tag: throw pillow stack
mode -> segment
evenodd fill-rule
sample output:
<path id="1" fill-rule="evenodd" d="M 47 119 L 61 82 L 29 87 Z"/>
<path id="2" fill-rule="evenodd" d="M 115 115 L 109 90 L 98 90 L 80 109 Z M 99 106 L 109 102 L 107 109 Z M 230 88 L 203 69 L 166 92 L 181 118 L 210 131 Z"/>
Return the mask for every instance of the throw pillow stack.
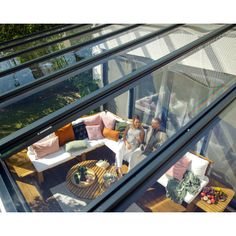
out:
<path id="1" fill-rule="evenodd" d="M 115 129 L 116 127 L 117 122 L 114 116 L 112 113 L 108 112 L 101 112 L 101 113 L 94 115 L 90 117 L 86 117 L 86 119 L 84 119 L 84 122 L 88 136 L 89 140 L 96 140 L 106 138 L 114 141 L 118 141 L 120 137 L 120 130 Z M 118 122 L 119 123 L 124 123 L 122 122 Z"/>

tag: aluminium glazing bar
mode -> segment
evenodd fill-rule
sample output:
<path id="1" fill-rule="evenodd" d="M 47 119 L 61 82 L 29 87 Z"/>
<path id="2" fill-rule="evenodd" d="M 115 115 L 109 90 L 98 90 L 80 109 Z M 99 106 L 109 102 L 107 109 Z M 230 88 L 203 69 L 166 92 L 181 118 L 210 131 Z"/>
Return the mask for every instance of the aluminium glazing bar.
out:
<path id="1" fill-rule="evenodd" d="M 0 43 L 0 51 L 2 46 L 7 45 L 7 46 L 11 44 L 12 43 L 17 43 L 15 42 L 20 43 L 18 42 L 23 41 L 29 38 L 31 38 L 35 36 L 40 35 L 47 32 L 52 32 L 56 30 L 71 26 L 71 24 L 65 25 L 66 24 L 63 24 L 59 25 L 55 27 L 38 32 L 37 32 L 30 34 L 27 35 L 19 38 L 17 38 Z"/>
<path id="2" fill-rule="evenodd" d="M 6 196 L 4 197 L 9 197 L 10 194 L 10 199 L 6 199 L 9 201 L 3 205 L 7 207 L 7 209 L 5 210 L 12 212 L 16 211 L 21 212 L 31 212 L 31 210 L 29 206 L 24 199 L 24 198 L 19 188 L 13 179 L 6 165 L 3 161 L 0 160 L 0 175 L 7 189 L 7 192 L 3 193 Z M 0 190 L 0 191 L 3 190 L 3 189 Z M 2 186 L 0 185 L 2 187 L 4 186 Z"/>
<path id="3" fill-rule="evenodd" d="M 61 28 L 53 32 L 50 32 L 38 35 L 38 36 L 31 38 L 29 38 L 21 42 L 17 42 L 14 44 L 1 48 L 0 51 L 3 51 L 11 48 L 14 47 L 22 45 L 26 43 L 33 42 L 33 41 L 42 39 L 46 37 L 47 37 L 60 33 L 64 32 L 77 28 L 81 27 L 86 26 L 86 24 L 84 25 L 79 25 L 75 24 L 77 25 L 71 25 L 64 27 L 61 29 Z"/>
<path id="4" fill-rule="evenodd" d="M 74 45 L 70 47 L 66 48 L 60 50 L 43 56 L 29 61 L 22 64 L 14 67 L 8 70 L 3 71 L 7 74 L 4 74 L 4 76 L 15 72 L 19 70 L 27 67 L 35 63 L 38 63 L 51 58 L 67 53 L 67 52 L 75 50 L 79 48 L 93 43 L 116 35 L 126 31 L 130 30 L 139 26 L 141 26 L 141 24 L 138 24 L 129 26 L 123 28 L 104 35 L 98 37 L 82 43 Z M 2 76 L 0 71 L 0 77 Z"/>
<path id="5" fill-rule="evenodd" d="M 32 47 L 26 49 L 6 56 L 0 58 L 0 62 L 13 58 L 22 54 L 36 50 L 40 48 L 41 48 L 52 45 L 53 44 L 69 39 L 74 37 L 83 35 L 105 27 L 107 27 L 111 24 L 103 24 L 105 25 L 100 25 L 87 30 L 82 31 L 77 33 L 72 34 L 65 37 L 62 37 L 58 39 L 48 42 Z"/>
<path id="6" fill-rule="evenodd" d="M 63 69 L 60 70 L 47 76 L 45 76 L 32 82 L 17 88 L 0 96 L 0 103 L 1 103 L 9 99 L 13 98 L 44 84 L 49 82 L 49 81 L 57 79 L 57 77 L 62 76 L 79 69 L 84 67 L 92 63 L 102 59 L 113 55 L 119 52 L 142 43 L 155 37 L 161 35 L 170 31 L 182 25 L 172 25 L 170 26 L 160 30 L 154 31 L 154 32 L 141 37 L 137 39 L 114 48 L 99 54 L 87 59 L 81 61 L 67 68 Z M 0 72 L 0 76 L 1 78 L 1 74 Z"/>
<path id="7" fill-rule="evenodd" d="M 211 122 L 236 98 L 236 85 L 233 85 L 230 89 L 223 94 L 210 105 L 190 121 L 186 126 L 182 128 L 162 146 L 159 150 L 152 153 L 145 160 L 130 171 L 127 175 L 123 177 L 120 183 L 113 187 L 106 193 L 102 196 L 94 200 L 84 211 L 97 211 L 101 212 L 106 211 L 124 211 L 132 203 L 145 192 L 147 188 L 153 184 L 177 161 L 195 144 L 196 140 L 200 140 L 206 131 L 212 128 Z"/>
<path id="8" fill-rule="evenodd" d="M 140 69 L 102 88 L 101 89 L 90 94 L 86 97 L 82 98 L 67 106 L 31 124 L 0 140 L 0 151 L 1 149 L 0 157 L 6 158 L 30 145 L 40 139 L 53 132 L 64 125 L 76 119 L 77 117 L 82 115 L 89 111 L 102 105 L 111 99 L 127 91 L 140 81 L 145 76 L 188 53 L 193 53 L 194 50 L 207 43 L 215 40 L 224 33 L 233 28 L 235 25 L 227 25 L 210 33 L 163 57 L 155 61 L 151 64 Z"/>

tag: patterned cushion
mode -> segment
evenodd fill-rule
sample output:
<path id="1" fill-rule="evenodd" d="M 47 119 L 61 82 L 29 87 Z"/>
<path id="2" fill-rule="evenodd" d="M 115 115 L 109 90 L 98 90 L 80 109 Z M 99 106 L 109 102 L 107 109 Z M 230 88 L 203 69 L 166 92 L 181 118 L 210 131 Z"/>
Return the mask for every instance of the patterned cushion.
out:
<path id="1" fill-rule="evenodd" d="M 83 140 L 87 138 L 88 138 L 88 136 L 86 128 L 84 122 L 83 122 L 73 125 L 73 128 L 76 141 L 77 140 Z"/>
<path id="2" fill-rule="evenodd" d="M 73 152 L 71 153 L 78 151 L 83 150 L 87 148 L 87 142 L 84 140 L 75 140 L 77 141 L 73 141 L 66 143 L 65 148 L 66 152 Z"/>
<path id="3" fill-rule="evenodd" d="M 120 132 L 119 136 L 120 140 L 123 136 L 123 134 L 125 130 L 128 125 L 126 122 L 117 122 L 116 121 L 115 130 Z"/>

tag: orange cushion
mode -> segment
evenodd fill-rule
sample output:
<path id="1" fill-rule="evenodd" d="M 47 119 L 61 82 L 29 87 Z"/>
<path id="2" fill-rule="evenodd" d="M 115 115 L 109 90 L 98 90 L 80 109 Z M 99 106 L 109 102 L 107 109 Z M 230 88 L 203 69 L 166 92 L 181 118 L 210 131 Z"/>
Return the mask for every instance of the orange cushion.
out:
<path id="1" fill-rule="evenodd" d="M 61 146 L 70 141 L 76 140 L 75 139 L 73 128 L 71 123 L 61 128 L 56 131 L 55 130 L 55 134 L 59 137 L 59 145 Z"/>
<path id="2" fill-rule="evenodd" d="M 108 139 L 115 140 L 113 141 L 118 141 L 119 139 L 119 133 L 121 132 L 117 131 L 104 127 L 103 132 L 103 136 Z"/>

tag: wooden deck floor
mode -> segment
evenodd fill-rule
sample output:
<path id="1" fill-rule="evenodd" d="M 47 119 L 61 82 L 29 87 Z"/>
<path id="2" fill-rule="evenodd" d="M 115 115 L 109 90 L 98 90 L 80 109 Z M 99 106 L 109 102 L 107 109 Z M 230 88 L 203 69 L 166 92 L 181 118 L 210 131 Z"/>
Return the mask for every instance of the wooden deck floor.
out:
<path id="1" fill-rule="evenodd" d="M 65 182 L 66 176 L 68 172 L 72 166 L 79 162 L 75 159 L 74 159 L 44 172 L 44 176 L 45 180 L 40 186 L 35 175 L 35 171 L 33 171 L 30 165 L 25 159 L 27 158 L 25 150 L 11 157 L 6 163 L 11 173 L 23 195 L 26 201 L 32 210 L 36 212 L 58 212 L 62 211 L 61 207 L 53 197 L 50 189 L 64 182 Z M 98 148 L 94 151 L 92 151 L 86 155 L 86 160 L 95 160 L 104 159 L 108 160 L 110 164 L 114 163 L 115 158 L 114 154 L 111 150 L 104 146 L 105 147 Z M 16 165 L 17 162 L 20 165 Z"/>
<path id="2" fill-rule="evenodd" d="M 13 156 L 7 163 L 8 167 L 12 174 L 27 203 L 34 212 L 59 212 L 63 211 L 55 198 L 50 190 L 54 187 L 64 182 L 65 182 L 66 176 L 68 172 L 72 166 L 78 163 L 78 160 L 74 159 L 49 170 L 45 171 L 44 175 L 45 179 L 44 183 L 39 186 L 36 176 L 34 175 L 35 171 L 32 171 L 31 165 L 24 160 L 20 163 L 26 163 L 26 170 L 27 174 L 25 175 L 21 170 L 25 168 L 22 164 L 18 170 L 14 165 L 19 158 L 27 158 L 24 150 L 22 153 L 18 153 L 17 156 Z M 165 197 L 165 188 L 157 183 L 150 188 L 146 191 L 144 195 L 140 197 L 141 198 L 135 202 L 143 211 L 154 212 L 182 212 L 187 211 L 191 212 L 197 210 L 190 207 L 187 208 L 180 205 L 174 203 Z M 114 163 L 115 159 L 115 154 L 105 146 L 92 151 L 86 155 L 86 160 L 95 160 L 104 159 L 108 160 L 110 164 Z"/>

